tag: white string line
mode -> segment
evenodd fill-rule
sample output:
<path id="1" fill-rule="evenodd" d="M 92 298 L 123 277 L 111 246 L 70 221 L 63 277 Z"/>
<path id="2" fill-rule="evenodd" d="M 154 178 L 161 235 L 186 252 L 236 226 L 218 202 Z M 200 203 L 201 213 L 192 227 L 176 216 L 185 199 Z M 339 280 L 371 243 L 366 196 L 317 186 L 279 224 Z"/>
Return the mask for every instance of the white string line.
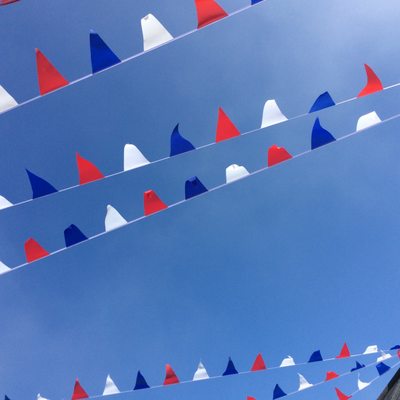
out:
<path id="1" fill-rule="evenodd" d="M 150 49 L 135 54 L 127 58 L 122 60 L 118 63 L 104 69 L 98 72 L 86 75 L 68 83 L 69 84 L 54 90 L 48 93 L 34 97 L 17 104 L 13 107 L 1 112 L 0 111 L 0 115 L 16 109 L 38 100 L 43 97 L 47 96 L 83 81 L 107 71 L 125 63 L 138 58 L 146 54 L 168 45 L 174 42 L 184 38 L 193 34 L 212 25 L 216 24 L 231 17 L 241 13 L 251 8 L 263 3 L 268 0 L 262 0 L 258 3 L 249 5 L 232 12 L 225 17 L 219 19 L 201 28 L 197 28 L 189 31 L 177 36 L 165 43 L 155 46 Z"/>
<path id="2" fill-rule="evenodd" d="M 252 172 L 234 181 L 224 183 L 209 189 L 207 191 L 188 199 L 184 199 L 170 205 L 166 208 L 151 214 L 147 216 L 143 215 L 109 231 L 104 231 L 94 235 L 84 240 L 67 247 L 61 248 L 54 251 L 45 256 L 30 262 L 23 263 L 7 271 L 2 273 L 2 276 L 20 269 L 38 261 L 48 258 L 52 256 L 88 242 L 89 241 L 108 234 L 113 231 L 129 226 L 146 218 L 169 210 L 184 203 L 203 196 L 245 179 L 266 171 L 276 166 L 304 156 L 323 147 L 329 146 L 367 130 L 374 128 L 391 121 L 400 118 L 400 113 L 383 120 L 373 125 L 358 131 L 354 131 L 348 134 L 338 138 L 334 141 L 319 147 L 313 150 L 312 149 L 293 155 L 292 158 L 270 167 L 266 166 Z"/>
<path id="3" fill-rule="evenodd" d="M 0 212 L 7 209 L 23 205 L 39 199 L 43 197 L 46 197 L 74 189 L 96 182 L 102 181 L 103 179 L 112 178 L 119 175 L 123 174 L 130 173 L 140 168 L 144 168 L 151 165 L 163 162 L 172 158 L 178 157 L 186 153 L 204 149 L 227 141 L 225 140 L 221 142 L 211 142 L 200 146 L 191 151 L 177 154 L 178 155 L 164 157 L 150 162 L 146 164 L 132 169 L 119 171 L 108 175 L 106 175 L 102 178 L 94 181 L 89 182 L 83 185 L 79 184 L 60 189 L 55 192 L 42 196 L 35 198 L 24 200 L 20 202 L 15 203 L 8 207 L 1 209 Z M 316 112 L 311 113 L 305 113 L 297 115 L 284 121 L 280 123 L 268 126 L 263 128 L 259 128 L 244 132 L 239 135 L 227 140 L 234 140 L 247 135 L 255 133 L 262 133 L 261 131 L 267 130 L 269 128 L 273 126 L 299 119 L 311 115 L 316 114 Z M 338 102 L 335 105 L 327 108 L 332 108 L 359 99 L 358 97 L 354 97 Z M 400 86 L 400 82 L 384 88 L 383 90 L 389 90 L 396 87 Z M 318 111 L 325 110 L 323 109 Z"/>

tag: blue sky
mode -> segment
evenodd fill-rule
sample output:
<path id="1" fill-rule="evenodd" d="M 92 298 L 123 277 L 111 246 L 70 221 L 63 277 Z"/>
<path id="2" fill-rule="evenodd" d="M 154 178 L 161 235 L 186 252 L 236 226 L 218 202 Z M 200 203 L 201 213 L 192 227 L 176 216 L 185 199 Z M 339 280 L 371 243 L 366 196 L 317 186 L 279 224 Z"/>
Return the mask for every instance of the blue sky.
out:
<path id="1" fill-rule="evenodd" d="M 132 388 L 139 367 L 152 385 L 162 383 L 164 363 L 170 362 L 182 380 L 190 379 L 201 357 L 211 375 L 221 374 L 230 355 L 239 370 L 247 370 L 261 350 L 269 366 L 278 364 L 288 354 L 303 362 L 318 348 L 326 356 L 335 356 L 345 339 L 353 352 L 362 352 L 367 345 L 377 343 L 385 349 L 398 342 L 399 323 L 388 310 L 399 301 L 397 290 L 390 284 L 398 280 L 399 201 L 398 134 L 400 121 L 392 121 L 167 211 L 1 277 L 0 389 L 13 399 L 32 398 L 39 392 L 52 399 L 69 398 L 76 375 L 90 394 L 100 394 L 109 372 L 122 390 Z M 274 97 L 288 118 L 306 112 L 319 94 L 328 89 L 336 101 L 354 97 L 365 84 L 363 63 L 368 63 L 379 74 L 385 86 L 399 82 L 400 57 L 392 41 L 400 31 L 396 16 L 397 2 L 372 3 L 272 0 L 118 67 L 0 116 L 0 193 L 15 202 L 29 198 L 30 190 L 24 168 L 29 168 L 59 188 L 76 184 L 75 151 L 94 162 L 106 175 L 121 169 L 123 144 L 135 143 L 151 161 L 169 154 L 169 136 L 176 123 L 181 123 L 181 132 L 197 146 L 214 141 L 218 105 L 222 106 L 243 133 L 260 126 L 263 103 Z M 153 188 L 169 205 L 183 198 L 184 180 L 196 174 L 208 188 L 224 183 L 224 168 L 235 161 L 252 171 L 266 165 L 267 147 L 277 142 L 295 155 L 310 147 L 310 133 L 316 114 L 116 177 L 0 212 L 0 258 L 12 267 L 24 261 L 23 242 L 32 235 L 51 251 L 63 247 L 63 229 L 75 222 L 89 237 L 102 231 L 106 204 L 111 203 L 129 220 L 142 215 L 142 191 Z M 195 28 L 196 18 L 192 1 L 78 1 L 24 0 L 16 4 L 1 8 L 1 35 L 0 82 L 20 101 L 38 95 L 33 49 L 38 46 L 70 81 L 89 73 L 88 29 L 94 28 L 122 59 L 141 51 L 140 18 L 151 11 L 175 36 Z M 289 392 L 298 386 L 294 369 L 125 395 L 125 398 L 244 399 L 246 394 L 268 400 L 277 381 Z M 375 109 L 383 119 L 398 113 L 400 91 L 395 89 L 318 113 L 324 126 L 338 138 L 354 130 L 358 117 Z M 311 382 L 323 379 L 326 365 L 299 369 Z M 331 385 L 296 397 L 335 399 Z M 358 396 L 359 400 L 374 398 L 390 376 Z M 245 0 L 220 0 L 228 13 L 248 4 Z M 356 376 L 338 383 L 346 392 L 355 390 Z M 331 368 L 345 372 L 354 362 L 342 361 Z M 363 380 L 374 377 L 374 371 L 364 371 Z"/>

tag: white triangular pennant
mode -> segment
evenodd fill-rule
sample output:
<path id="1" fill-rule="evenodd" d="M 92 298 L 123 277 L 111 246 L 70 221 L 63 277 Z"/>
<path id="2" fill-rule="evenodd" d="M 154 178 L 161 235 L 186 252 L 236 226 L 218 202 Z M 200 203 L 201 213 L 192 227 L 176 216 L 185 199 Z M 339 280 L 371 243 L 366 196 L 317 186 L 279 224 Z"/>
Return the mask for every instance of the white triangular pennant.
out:
<path id="1" fill-rule="evenodd" d="M 392 355 L 384 352 L 384 351 L 381 350 L 381 356 L 377 358 L 377 362 L 381 362 L 388 359 L 392 358 Z"/>
<path id="2" fill-rule="evenodd" d="M 299 380 L 299 391 L 307 389 L 313 386 L 313 384 L 309 383 L 305 377 L 299 373 L 298 372 Z"/>
<path id="3" fill-rule="evenodd" d="M 289 355 L 281 362 L 280 367 L 284 367 L 293 366 L 295 365 L 294 359 Z"/>
<path id="4" fill-rule="evenodd" d="M 193 377 L 193 381 L 208 379 L 209 379 L 209 376 L 202 362 L 199 362 L 198 367 Z"/>
<path id="5" fill-rule="evenodd" d="M 110 205 L 107 205 L 107 211 L 105 219 L 105 232 L 115 229 L 124 225 L 128 222 L 127 221 L 115 208 Z"/>
<path id="6" fill-rule="evenodd" d="M 11 268 L 10 268 L 1 261 L 0 262 L 0 275 L 7 272 L 11 270 Z"/>
<path id="7" fill-rule="evenodd" d="M 103 396 L 108 395 L 110 395 L 120 393 L 119 389 L 118 388 L 115 384 L 109 374 L 106 379 L 106 382 L 105 387 L 103 392 Z"/>
<path id="8" fill-rule="evenodd" d="M 3 86 L 0 85 L 0 112 L 3 112 L 18 105 L 18 104 L 14 98 L 5 90 Z"/>
<path id="9" fill-rule="evenodd" d="M 124 148 L 124 171 L 125 171 L 137 168 L 144 165 L 149 164 L 149 162 L 145 156 L 142 153 L 135 145 L 131 144 L 126 144 Z"/>
<path id="10" fill-rule="evenodd" d="M 11 202 L 4 197 L 0 195 L 0 210 L 3 209 L 10 207 L 13 205 Z"/>
<path id="11" fill-rule="evenodd" d="M 367 128 L 377 124 L 381 122 L 381 120 L 375 111 L 374 111 L 360 117 L 358 120 L 357 124 L 356 131 L 359 131 Z"/>
<path id="12" fill-rule="evenodd" d="M 369 386 L 371 382 L 364 382 L 360 380 L 360 375 L 358 375 L 358 381 L 357 386 L 358 384 L 358 390 L 360 390 L 360 391 L 364 389 Z"/>
<path id="13" fill-rule="evenodd" d="M 37 400 L 48 400 L 48 399 L 44 397 L 39 394 L 37 396 Z"/>
<path id="14" fill-rule="evenodd" d="M 248 171 L 244 166 L 240 166 L 236 164 L 232 164 L 226 168 L 226 183 L 229 183 L 237 180 L 245 176 L 249 175 Z"/>
<path id="15" fill-rule="evenodd" d="M 363 354 L 370 354 L 377 353 L 378 351 L 378 346 L 376 345 L 369 345 L 366 349 Z"/>
<path id="16" fill-rule="evenodd" d="M 151 14 L 149 14 L 141 19 L 141 23 L 143 38 L 143 46 L 145 51 L 163 44 L 173 39 L 173 37 L 164 26 L 160 23 L 156 17 Z"/>
<path id="17" fill-rule="evenodd" d="M 281 111 L 275 100 L 271 99 L 266 102 L 264 106 L 262 119 L 261 128 L 263 128 L 280 123 L 288 120 L 287 119 L 287 118 Z"/>

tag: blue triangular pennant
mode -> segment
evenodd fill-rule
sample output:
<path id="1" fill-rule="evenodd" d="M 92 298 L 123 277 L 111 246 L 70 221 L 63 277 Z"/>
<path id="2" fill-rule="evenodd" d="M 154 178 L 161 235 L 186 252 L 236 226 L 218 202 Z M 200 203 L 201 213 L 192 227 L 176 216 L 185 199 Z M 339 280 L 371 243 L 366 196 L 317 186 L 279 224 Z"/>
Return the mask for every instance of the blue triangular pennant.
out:
<path id="1" fill-rule="evenodd" d="M 66 247 L 68 247 L 88 239 L 80 230 L 78 227 L 73 224 L 72 223 L 69 227 L 64 230 L 64 235 Z"/>
<path id="2" fill-rule="evenodd" d="M 320 350 L 316 350 L 318 351 L 314 351 L 310 357 L 309 361 L 308 361 L 309 363 L 323 361 L 323 359 Z"/>
<path id="3" fill-rule="evenodd" d="M 107 68 L 113 65 L 117 64 L 121 61 L 96 32 L 90 29 L 90 45 L 92 68 L 92 72 L 95 73 Z"/>
<path id="4" fill-rule="evenodd" d="M 392 347 L 391 346 L 390 350 L 395 350 L 400 349 L 400 345 L 396 345 Z"/>
<path id="5" fill-rule="evenodd" d="M 314 149 L 332 142 L 336 140 L 331 133 L 326 130 L 322 127 L 320 123 L 319 118 L 317 118 L 314 124 L 312 132 L 311 148 Z"/>
<path id="6" fill-rule="evenodd" d="M 203 193 L 208 191 L 207 189 L 199 179 L 195 176 L 186 181 L 185 184 L 185 199 L 188 199 L 199 195 Z"/>
<path id="7" fill-rule="evenodd" d="M 287 395 L 280 387 L 277 383 L 276 385 L 273 392 L 273 400 L 283 397 Z"/>
<path id="8" fill-rule="evenodd" d="M 328 91 L 327 91 L 323 93 L 316 99 L 309 112 L 310 113 L 318 111 L 322 109 L 330 107 L 335 105 L 335 103 L 330 95 Z"/>
<path id="9" fill-rule="evenodd" d="M 6 394 L 4 400 L 10 400 L 8 396 Z"/>
<path id="10" fill-rule="evenodd" d="M 355 371 L 359 369 L 361 369 L 365 367 L 365 365 L 360 363 L 357 361 L 356 360 L 356 365 L 355 367 L 351 369 L 351 372 Z"/>
<path id="11" fill-rule="evenodd" d="M 378 370 L 379 375 L 382 375 L 391 369 L 390 367 L 382 362 L 376 365 L 377 372 Z"/>
<path id="12" fill-rule="evenodd" d="M 253 5 L 258 3 L 264 0 L 252 0 L 251 3 Z"/>
<path id="13" fill-rule="evenodd" d="M 136 383 L 134 389 L 135 390 L 147 389 L 150 388 L 146 381 L 146 380 L 139 370 L 137 374 Z"/>
<path id="14" fill-rule="evenodd" d="M 174 129 L 171 135 L 171 142 L 170 155 L 171 157 L 188 151 L 194 150 L 195 148 L 190 141 L 189 141 L 182 136 L 181 135 L 179 131 L 179 124 L 177 124 Z"/>
<path id="15" fill-rule="evenodd" d="M 58 190 L 48 182 L 42 178 L 34 174 L 28 170 L 26 169 L 31 186 L 32 190 L 32 197 L 33 199 L 57 192 Z"/>
<path id="16" fill-rule="evenodd" d="M 238 371 L 237 371 L 231 358 L 229 356 L 229 360 L 226 369 L 222 375 L 225 376 L 229 375 L 238 374 Z"/>

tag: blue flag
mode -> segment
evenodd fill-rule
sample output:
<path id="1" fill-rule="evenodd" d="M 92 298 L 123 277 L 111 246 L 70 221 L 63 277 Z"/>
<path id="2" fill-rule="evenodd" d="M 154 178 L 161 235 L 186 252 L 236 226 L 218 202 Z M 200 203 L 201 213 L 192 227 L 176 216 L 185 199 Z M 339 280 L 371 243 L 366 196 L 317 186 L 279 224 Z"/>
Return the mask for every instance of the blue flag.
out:
<path id="1" fill-rule="evenodd" d="M 323 359 L 320 350 L 316 350 L 318 351 L 313 352 L 308 362 L 310 363 L 315 362 L 323 361 Z"/>
<path id="2" fill-rule="evenodd" d="M 69 227 L 64 230 L 64 235 L 66 247 L 68 247 L 88 239 L 80 230 L 78 227 L 73 224 L 72 223 Z"/>
<path id="3" fill-rule="evenodd" d="M 384 374 L 385 373 L 390 370 L 390 367 L 385 364 L 382 362 L 377 365 L 376 364 L 376 368 L 380 376 Z"/>
<path id="4" fill-rule="evenodd" d="M 361 369 L 365 367 L 365 365 L 360 363 L 357 360 L 356 365 L 355 367 L 351 369 L 351 372 L 355 371 L 359 369 Z"/>
<path id="5" fill-rule="evenodd" d="M 283 397 L 287 395 L 280 387 L 277 383 L 276 385 L 273 392 L 273 400 Z"/>
<path id="6" fill-rule="evenodd" d="M 195 176 L 186 181 L 185 184 L 185 199 L 189 199 L 196 196 L 208 191 L 207 189 L 199 179 Z"/>
<path id="7" fill-rule="evenodd" d="M 235 367 L 233 362 L 229 356 L 229 360 L 226 369 L 222 375 L 225 376 L 229 375 L 238 374 L 238 372 Z"/>
<path id="8" fill-rule="evenodd" d="M 188 151 L 194 150 L 195 148 L 190 141 L 189 141 L 182 136 L 181 135 L 179 131 L 179 124 L 177 124 L 174 129 L 171 135 L 171 142 L 170 155 L 171 157 Z"/>
<path id="9" fill-rule="evenodd" d="M 32 190 L 32 197 L 33 199 L 57 192 L 58 190 L 48 182 L 26 169 L 31 186 Z"/>
<path id="10" fill-rule="evenodd" d="M 314 149 L 323 146 L 336 140 L 331 133 L 326 130 L 322 127 L 320 123 L 319 118 L 317 118 L 314 124 L 312 132 L 311 148 Z"/>
<path id="11" fill-rule="evenodd" d="M 310 113 L 321 110 L 322 109 L 330 107 L 335 105 L 335 103 L 329 93 L 327 91 L 323 93 L 316 99 L 309 112 Z"/>
<path id="12" fill-rule="evenodd" d="M 92 70 L 93 74 L 98 72 L 111 66 L 117 64 L 121 61 L 102 39 L 95 31 L 91 30 L 90 33 L 90 48 L 91 54 Z"/>
<path id="13" fill-rule="evenodd" d="M 149 386 L 146 381 L 146 380 L 139 370 L 137 374 L 136 383 L 134 389 L 135 390 L 148 389 L 149 387 Z"/>

